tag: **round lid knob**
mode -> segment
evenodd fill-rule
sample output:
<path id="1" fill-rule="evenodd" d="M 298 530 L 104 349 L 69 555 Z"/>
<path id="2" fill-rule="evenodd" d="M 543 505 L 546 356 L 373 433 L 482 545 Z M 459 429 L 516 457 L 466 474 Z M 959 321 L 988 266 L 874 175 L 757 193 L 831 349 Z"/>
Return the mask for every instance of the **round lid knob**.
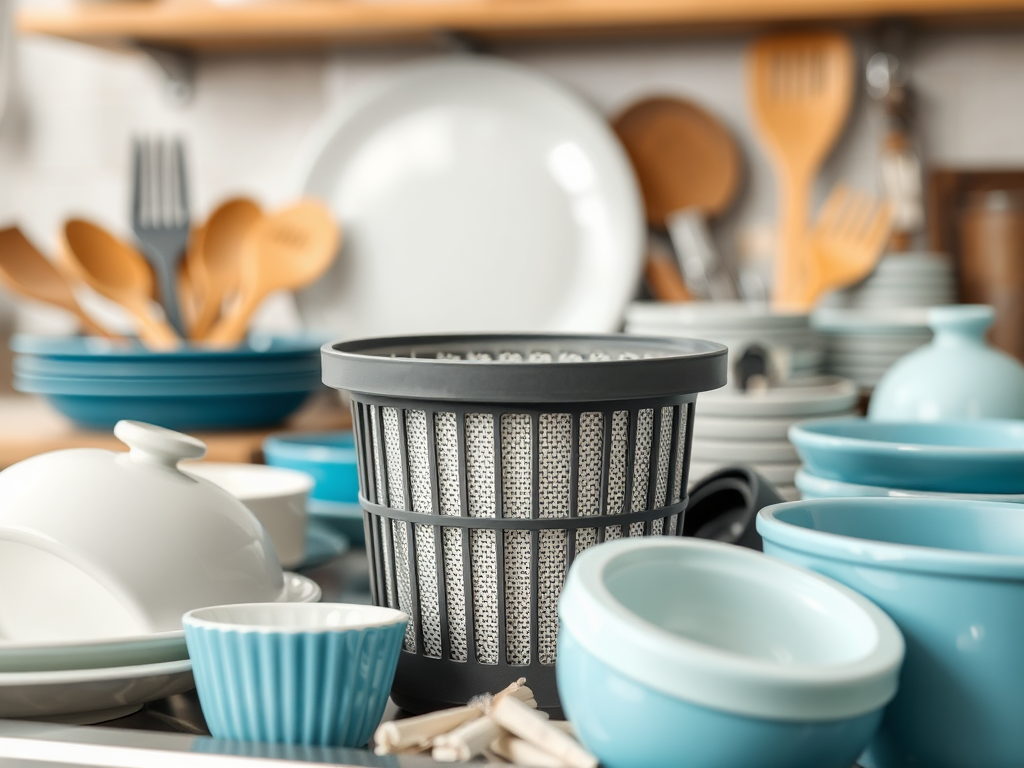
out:
<path id="1" fill-rule="evenodd" d="M 115 425 L 114 432 L 115 436 L 130 447 L 129 455 L 131 459 L 137 462 L 175 468 L 180 460 L 202 458 L 206 453 L 206 445 L 201 441 L 191 436 L 161 427 L 137 421 L 121 420 Z"/>

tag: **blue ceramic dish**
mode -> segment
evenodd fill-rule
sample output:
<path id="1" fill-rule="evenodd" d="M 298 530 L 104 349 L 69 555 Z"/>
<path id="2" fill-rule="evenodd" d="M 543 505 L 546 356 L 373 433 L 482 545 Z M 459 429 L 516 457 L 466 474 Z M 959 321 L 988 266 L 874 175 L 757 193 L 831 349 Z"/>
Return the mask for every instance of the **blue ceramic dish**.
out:
<path id="1" fill-rule="evenodd" d="M 259 394 L 263 395 L 284 392 L 303 392 L 307 394 L 320 386 L 320 375 L 318 371 L 313 373 L 281 374 L 261 376 L 244 376 L 169 378 L 100 377 L 80 378 L 34 375 L 16 375 L 14 381 L 15 387 L 18 391 L 42 394 L 140 397 L 183 396 L 215 396 Z"/>
<path id="2" fill-rule="evenodd" d="M 318 357 L 324 339 L 300 336 L 294 337 L 251 336 L 245 343 L 226 349 L 187 344 L 176 350 L 155 352 L 134 341 L 109 340 L 95 337 L 15 335 L 11 340 L 10 347 L 15 353 L 48 359 L 100 363 L 108 361 L 158 365 L 178 365 L 184 362 L 207 363 L 221 361 L 253 361 L 314 355 Z"/>
<path id="3" fill-rule="evenodd" d="M 835 583 L 749 550 L 715 542 L 654 537 L 618 540 L 587 550 L 574 561 L 559 602 L 560 627 L 557 672 L 560 701 L 583 742 L 606 768 L 649 768 L 683 764 L 708 768 L 849 768 L 870 740 L 895 689 L 904 646 L 899 631 L 882 611 L 855 593 Z"/>
<path id="4" fill-rule="evenodd" d="M 982 420 L 934 423 L 897 423 L 845 418 L 804 421 L 790 428 L 789 435 L 808 471 L 822 478 L 863 485 L 958 493 L 1013 494 L 1024 493 L 1024 420 Z"/>
<path id="5" fill-rule="evenodd" d="M 382 717 L 396 669 L 408 617 L 400 611 L 380 607 L 340 604 L 287 604 L 276 603 L 210 607 L 191 611 L 183 616 L 186 641 L 204 717 L 214 738 L 318 746 L 365 747 Z"/>
<path id="6" fill-rule="evenodd" d="M 936 498 L 954 500 L 983 501 L 1024 504 L 1024 494 L 961 494 L 888 488 L 880 486 L 871 486 L 848 483 L 819 477 L 802 468 L 796 474 L 794 482 L 804 499 L 875 497 L 908 498 Z"/>
<path id="7" fill-rule="evenodd" d="M 860 498 L 804 501 L 768 507 L 759 514 L 757 525 L 766 553 L 832 577 L 872 599 L 894 619 L 907 638 L 907 654 L 897 695 L 889 707 L 862 764 L 871 768 L 906 768 L 924 766 L 946 768 L 1018 768 L 1024 761 L 1024 561 L 1024 518 L 1018 505 L 949 500 Z"/>
<path id="8" fill-rule="evenodd" d="M 315 484 L 310 499 L 354 505 L 359 505 L 359 491 L 357 458 L 352 431 L 332 432 L 270 436 L 262 443 L 266 464 L 296 469 L 314 476 Z"/>
<path id="9" fill-rule="evenodd" d="M 318 355 L 304 354 L 299 356 L 272 355 L 267 358 L 213 359 L 177 359 L 133 360 L 121 361 L 117 359 L 98 360 L 59 359 L 22 355 L 15 356 L 12 369 L 16 375 L 30 375 L 81 378 L 104 377 L 130 377 L 138 379 L 159 378 L 194 378 L 280 375 L 285 374 L 320 374 L 321 364 Z"/>

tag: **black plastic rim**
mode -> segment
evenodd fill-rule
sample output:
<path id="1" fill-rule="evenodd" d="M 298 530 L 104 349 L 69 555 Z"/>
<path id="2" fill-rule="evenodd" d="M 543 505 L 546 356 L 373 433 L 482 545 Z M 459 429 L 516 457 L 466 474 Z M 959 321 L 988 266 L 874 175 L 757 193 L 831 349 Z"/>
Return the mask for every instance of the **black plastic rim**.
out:
<path id="1" fill-rule="evenodd" d="M 723 345 L 705 340 L 614 335 L 550 334 L 475 334 L 384 337 L 327 344 L 322 348 L 323 382 L 334 389 L 379 396 L 448 401 L 503 403 L 555 403 L 668 397 L 713 390 L 725 385 L 727 377 L 727 349 Z M 457 349 L 558 352 L 567 349 L 583 353 L 608 348 L 640 355 L 647 353 L 661 356 L 622 360 L 566 362 L 513 362 L 434 358 L 438 350 Z M 431 357 L 413 357 L 418 352 Z"/>

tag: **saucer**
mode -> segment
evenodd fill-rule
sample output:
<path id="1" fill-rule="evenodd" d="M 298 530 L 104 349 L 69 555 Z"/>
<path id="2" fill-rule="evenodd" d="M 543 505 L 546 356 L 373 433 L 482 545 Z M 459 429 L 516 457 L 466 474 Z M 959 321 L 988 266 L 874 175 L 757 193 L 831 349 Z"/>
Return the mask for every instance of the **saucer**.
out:
<path id="1" fill-rule="evenodd" d="M 125 716 L 137 710 L 145 703 L 190 690 L 194 687 L 191 661 L 186 659 L 155 664 L 94 669 L 35 672 L 0 673 L 0 718 L 26 718 L 72 724 L 88 724 L 102 722 Z"/>

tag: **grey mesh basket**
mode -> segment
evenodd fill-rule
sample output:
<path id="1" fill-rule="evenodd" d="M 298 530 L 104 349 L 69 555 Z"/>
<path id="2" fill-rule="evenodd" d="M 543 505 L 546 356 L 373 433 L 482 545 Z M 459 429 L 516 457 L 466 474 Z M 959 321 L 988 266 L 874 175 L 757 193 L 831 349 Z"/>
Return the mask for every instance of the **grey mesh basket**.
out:
<path id="1" fill-rule="evenodd" d="M 577 553 L 604 541 L 625 536 L 681 535 L 696 394 L 726 384 L 726 348 L 713 342 L 618 336 L 479 335 L 388 338 L 339 343 L 323 347 L 323 381 L 330 386 L 351 393 L 373 601 L 401 609 L 411 617 L 391 696 L 401 708 L 416 712 L 461 704 L 480 692 L 497 690 L 525 675 L 542 709 L 559 708 L 554 670 L 558 625 L 556 606 L 567 570 Z"/>

